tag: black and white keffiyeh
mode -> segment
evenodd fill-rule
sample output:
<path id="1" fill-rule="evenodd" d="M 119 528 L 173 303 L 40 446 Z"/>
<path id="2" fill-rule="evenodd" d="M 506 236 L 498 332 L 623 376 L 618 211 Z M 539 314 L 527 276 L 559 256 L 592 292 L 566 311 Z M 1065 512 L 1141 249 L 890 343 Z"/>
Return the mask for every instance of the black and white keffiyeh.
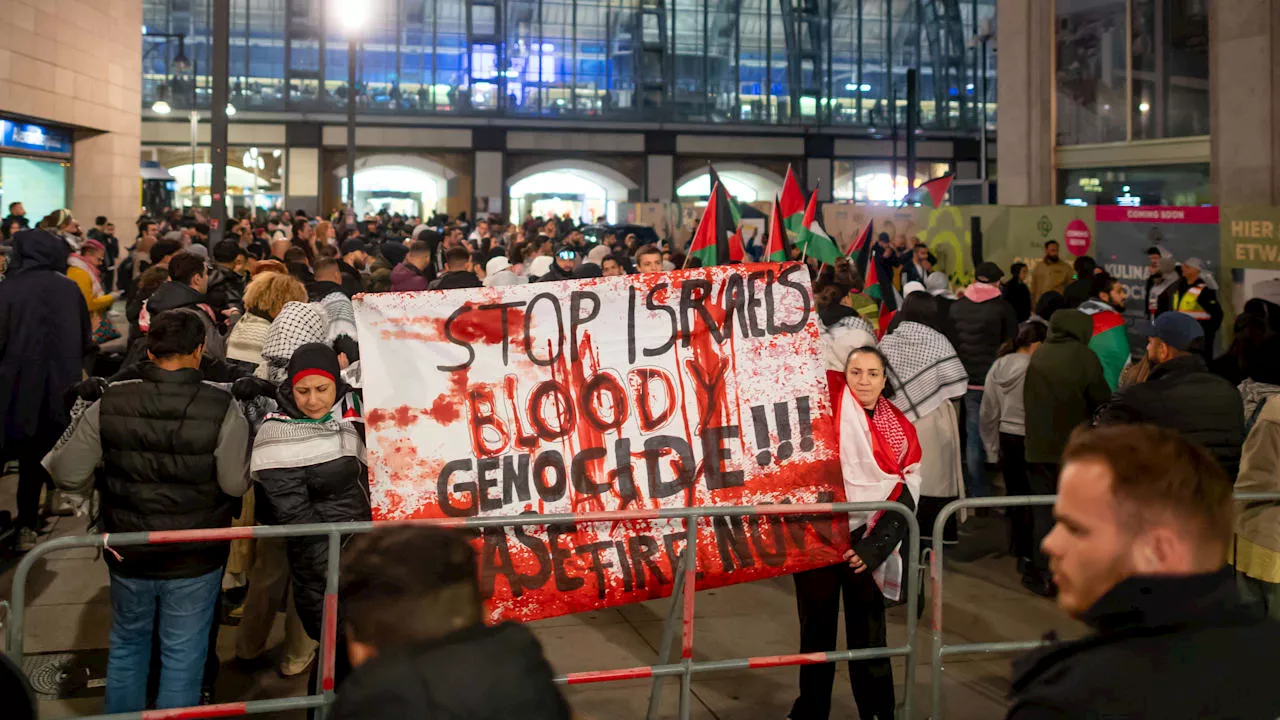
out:
<path id="1" fill-rule="evenodd" d="M 889 362 L 888 370 L 895 392 L 891 401 L 914 422 L 927 415 L 947 401 L 964 396 L 967 388 L 968 376 L 952 345 L 943 334 L 921 323 L 904 322 L 883 338 L 879 346 Z"/>
<path id="2" fill-rule="evenodd" d="M 299 302 L 288 302 L 271 324 L 262 347 L 262 357 L 266 364 L 266 379 L 274 383 L 282 382 L 287 376 L 287 366 L 295 350 L 303 345 L 315 342 L 328 343 L 328 324 L 324 313 L 317 305 Z"/>
<path id="3" fill-rule="evenodd" d="M 277 414 L 270 414 L 255 436 L 249 471 L 255 476 L 263 470 L 295 468 L 321 464 L 346 456 L 354 457 L 362 463 L 366 462 L 365 447 L 356 428 L 350 421 L 337 419 L 332 414 L 321 420 L 293 419 Z"/>

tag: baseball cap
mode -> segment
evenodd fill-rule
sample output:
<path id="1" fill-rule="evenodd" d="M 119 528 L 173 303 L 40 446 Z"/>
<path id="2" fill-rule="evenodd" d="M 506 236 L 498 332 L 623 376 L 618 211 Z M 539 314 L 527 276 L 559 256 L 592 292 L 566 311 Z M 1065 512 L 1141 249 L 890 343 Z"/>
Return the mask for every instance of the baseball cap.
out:
<path id="1" fill-rule="evenodd" d="M 993 262 L 987 261 L 978 265 L 976 269 L 975 276 L 978 281 L 988 283 L 998 282 L 1002 278 L 1004 274 L 1000 267 Z"/>
<path id="2" fill-rule="evenodd" d="M 485 271 L 487 275 L 491 275 L 500 272 L 509 268 L 511 264 L 506 256 L 495 256 L 488 260 L 485 266 Z"/>
<path id="3" fill-rule="evenodd" d="M 1198 339 L 1203 339 L 1204 335 L 1202 328 L 1194 318 L 1182 312 L 1173 311 L 1163 313 L 1156 318 L 1154 322 L 1140 322 L 1135 327 L 1135 333 L 1145 337 L 1155 337 L 1178 350 L 1185 352 L 1189 351 L 1193 342 Z"/>
<path id="4" fill-rule="evenodd" d="M 358 238 L 352 238 L 343 242 L 340 248 L 341 255 L 346 255 L 355 252 L 364 252 L 368 253 L 368 247 L 363 241 Z"/>

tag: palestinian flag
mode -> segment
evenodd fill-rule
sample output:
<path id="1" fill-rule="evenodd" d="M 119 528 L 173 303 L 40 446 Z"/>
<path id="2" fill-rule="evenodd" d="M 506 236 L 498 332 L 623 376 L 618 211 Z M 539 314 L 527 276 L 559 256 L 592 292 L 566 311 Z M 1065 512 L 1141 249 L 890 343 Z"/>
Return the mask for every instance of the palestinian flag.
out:
<path id="1" fill-rule="evenodd" d="M 783 223 L 783 218 L 778 197 L 776 195 L 772 207 L 767 244 L 762 260 L 766 262 L 784 262 L 790 259 L 791 249 L 791 243 Z"/>
<path id="2" fill-rule="evenodd" d="M 954 179 L 954 173 L 950 173 L 928 181 L 920 185 L 906 195 L 902 201 L 902 205 L 925 204 L 926 202 L 936 209 L 940 208 L 949 189 Z"/>
<path id="3" fill-rule="evenodd" d="M 1113 393 L 1117 388 L 1121 373 L 1130 356 L 1130 346 L 1124 316 L 1101 301 L 1091 300 L 1080 305 L 1078 309 L 1090 317 L 1093 325 L 1092 334 L 1088 346 L 1098 357 L 1103 369 L 1105 378 Z"/>
<path id="4" fill-rule="evenodd" d="M 814 257 L 823 263 L 832 264 L 841 256 L 838 246 L 827 234 L 816 217 L 817 213 L 817 189 L 811 195 L 803 217 L 803 226 L 796 244 L 801 247 L 806 257 Z"/>
<path id="5" fill-rule="evenodd" d="M 727 220 L 730 224 L 731 230 L 730 246 L 737 249 L 737 255 L 734 259 L 740 261 L 744 260 L 745 254 L 742 248 L 744 244 L 741 232 L 741 213 L 735 200 L 728 193 L 713 166 L 708 163 L 709 175 L 709 180 L 713 189 L 719 187 L 724 191 L 727 202 L 725 206 L 728 210 L 728 216 Z"/>
<path id="6" fill-rule="evenodd" d="M 803 194 L 790 165 L 788 165 L 780 202 L 784 227 L 791 232 L 799 236 L 805 228 L 803 219 L 805 210 L 805 204 Z"/>
<path id="7" fill-rule="evenodd" d="M 872 223 L 869 221 L 850 250 L 858 253 L 854 262 L 856 270 L 864 279 L 863 294 L 875 300 L 880 306 L 880 330 L 882 335 L 897 308 L 896 297 L 892 283 L 892 275 L 887 273 L 882 278 L 872 254 L 875 243 L 871 241 Z"/>
<path id="8" fill-rule="evenodd" d="M 741 261 L 743 254 L 741 243 L 737 243 L 735 253 L 730 239 L 733 228 L 731 227 L 732 217 L 728 207 L 728 197 L 723 187 L 717 184 L 713 188 L 703 215 L 689 247 L 689 257 L 698 259 L 702 267 L 727 264 L 733 260 Z"/>
<path id="9" fill-rule="evenodd" d="M 869 218 L 867 221 L 846 254 L 850 261 L 856 263 L 860 262 L 858 258 L 862 251 L 870 242 L 871 235 L 873 228 L 873 221 Z M 859 273 L 863 272 L 863 268 L 859 268 Z"/>

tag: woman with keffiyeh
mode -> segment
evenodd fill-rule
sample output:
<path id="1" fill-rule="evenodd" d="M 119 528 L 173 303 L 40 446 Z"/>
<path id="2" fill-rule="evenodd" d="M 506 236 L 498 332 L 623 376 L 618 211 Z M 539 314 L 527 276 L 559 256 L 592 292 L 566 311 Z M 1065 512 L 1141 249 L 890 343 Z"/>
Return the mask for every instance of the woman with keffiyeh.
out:
<path id="1" fill-rule="evenodd" d="M 260 490 L 258 517 L 261 524 L 339 523 L 371 520 L 366 458 L 358 400 L 342 379 L 335 350 L 323 343 L 309 343 L 297 348 L 288 365 L 286 379 L 280 384 L 276 399 L 281 412 L 268 414 L 256 435 L 250 465 L 250 473 Z M 287 550 L 296 610 L 309 637 L 318 641 L 322 624 L 328 538 L 312 536 L 287 539 Z M 346 670 L 340 658 L 339 678 Z"/>
<path id="2" fill-rule="evenodd" d="M 890 400 L 895 391 L 888 381 L 888 364 L 883 354 L 875 347 L 861 347 L 850 352 L 844 372 L 828 371 L 828 382 L 839 431 L 837 442 L 847 502 L 897 501 L 914 511 L 919 495 L 921 450 L 914 426 Z M 904 564 L 898 547 L 908 533 L 907 520 L 894 513 L 850 513 L 851 546 L 842 563 L 795 574 L 803 653 L 835 650 L 842 593 L 844 597 L 846 636 L 850 649 L 886 646 L 885 600 L 897 601 L 904 597 Z M 887 658 L 850 662 L 849 671 L 853 694 L 862 720 L 892 720 L 896 705 L 891 663 Z M 800 668 L 800 691 L 789 716 L 793 720 L 824 720 L 829 717 L 835 669 L 833 664 L 812 664 Z"/>

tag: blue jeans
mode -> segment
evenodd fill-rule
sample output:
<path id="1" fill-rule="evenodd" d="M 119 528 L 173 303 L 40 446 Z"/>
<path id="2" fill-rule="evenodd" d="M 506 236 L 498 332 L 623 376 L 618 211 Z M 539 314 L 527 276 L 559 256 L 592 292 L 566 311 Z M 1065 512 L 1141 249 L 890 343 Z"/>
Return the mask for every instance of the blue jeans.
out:
<path id="1" fill-rule="evenodd" d="M 105 713 L 137 712 L 145 709 L 153 632 L 159 632 L 161 663 L 156 709 L 189 707 L 199 704 L 202 680 L 216 600 L 220 591 L 223 572 L 221 568 L 194 578 L 157 580 L 126 577 L 114 571 L 110 572 L 110 595 L 112 612 L 105 706 Z"/>
<path id="2" fill-rule="evenodd" d="M 985 474 L 985 451 L 981 439 L 980 412 L 983 395 L 983 390 L 968 389 L 963 400 L 965 419 L 964 477 L 967 497 L 987 497 L 991 495 L 991 489 Z"/>

